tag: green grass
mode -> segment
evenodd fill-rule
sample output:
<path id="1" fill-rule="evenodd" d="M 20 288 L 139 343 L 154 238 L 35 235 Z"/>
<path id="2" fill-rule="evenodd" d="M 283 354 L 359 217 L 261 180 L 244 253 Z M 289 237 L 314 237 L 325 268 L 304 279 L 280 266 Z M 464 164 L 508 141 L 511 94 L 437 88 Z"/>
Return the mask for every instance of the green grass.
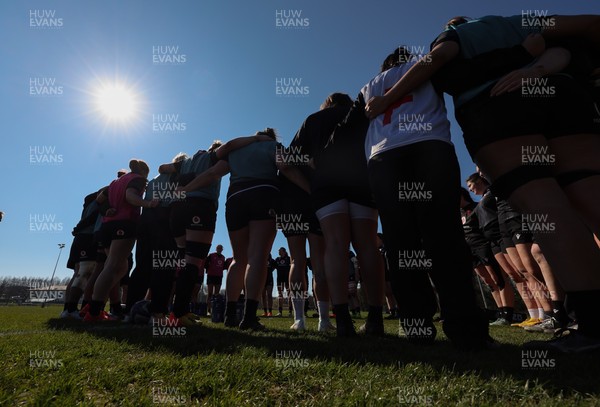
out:
<path id="1" fill-rule="evenodd" d="M 271 330 L 265 333 L 246 333 L 206 321 L 203 326 L 187 330 L 186 336 L 178 338 L 153 338 L 151 328 L 112 324 L 90 327 L 75 321 L 55 320 L 61 309 L 56 306 L 45 307 L 0 307 L 0 406 L 27 405 L 43 406 L 106 405 L 139 406 L 183 404 L 240 406 L 245 405 L 293 406 L 298 405 L 341 406 L 440 405 L 444 406 L 465 405 L 533 406 L 600 405 L 600 352 L 578 356 L 549 355 L 555 360 L 556 368 L 548 370 L 528 370 L 521 368 L 521 344 L 532 339 L 545 339 L 548 335 L 526 333 L 518 328 L 491 327 L 492 335 L 505 345 L 496 351 L 464 352 L 455 350 L 440 332 L 435 346 L 417 347 L 398 337 L 398 323 L 386 320 L 387 337 L 379 339 L 365 338 L 340 339 L 315 332 L 317 319 L 307 319 L 309 331 L 301 334 L 289 331 L 290 318 L 273 318 L 261 321 Z"/>

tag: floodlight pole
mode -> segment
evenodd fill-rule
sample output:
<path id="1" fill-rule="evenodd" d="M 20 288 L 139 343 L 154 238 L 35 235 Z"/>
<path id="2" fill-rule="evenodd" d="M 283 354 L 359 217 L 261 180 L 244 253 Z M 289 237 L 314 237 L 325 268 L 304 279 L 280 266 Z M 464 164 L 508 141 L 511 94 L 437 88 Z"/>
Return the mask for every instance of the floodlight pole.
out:
<path id="1" fill-rule="evenodd" d="M 62 250 L 65 246 L 65 244 L 61 244 L 63 243 L 59 244 L 58 243 L 59 251 L 58 257 L 52 274 L 52 276 L 49 285 L 48 290 L 50 290 L 53 280 L 57 266 L 58 265 Z M 45 299 L 44 297 L 44 301 L 42 304 L 42 308 L 44 308 L 47 300 L 47 295 Z"/>

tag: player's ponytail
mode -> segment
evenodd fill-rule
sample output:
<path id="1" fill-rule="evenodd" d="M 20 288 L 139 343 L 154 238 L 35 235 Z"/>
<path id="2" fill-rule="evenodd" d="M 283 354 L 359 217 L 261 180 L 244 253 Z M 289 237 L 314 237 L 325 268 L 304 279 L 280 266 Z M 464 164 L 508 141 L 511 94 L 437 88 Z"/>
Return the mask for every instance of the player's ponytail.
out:
<path id="1" fill-rule="evenodd" d="M 394 50 L 394 52 L 388 55 L 383 62 L 380 69 L 380 72 L 383 72 L 392 68 L 400 65 L 410 61 L 414 57 L 410 52 L 406 46 L 400 46 Z"/>

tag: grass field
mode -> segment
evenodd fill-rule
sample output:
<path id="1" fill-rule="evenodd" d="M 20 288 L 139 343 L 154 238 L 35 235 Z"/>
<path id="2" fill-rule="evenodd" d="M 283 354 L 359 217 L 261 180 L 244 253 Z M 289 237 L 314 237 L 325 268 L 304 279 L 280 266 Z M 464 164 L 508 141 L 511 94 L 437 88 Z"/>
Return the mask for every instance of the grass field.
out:
<path id="1" fill-rule="evenodd" d="M 542 355 L 544 368 L 523 368 L 535 356 L 523 354 L 520 345 L 528 340 L 548 338 L 548 335 L 526 333 L 518 328 L 492 327 L 492 335 L 504 345 L 496 351 L 461 352 L 454 349 L 440 332 L 435 346 L 417 347 L 398 337 L 397 321 L 385 321 L 388 337 L 339 339 L 316 332 L 317 319 L 307 319 L 309 331 L 301 334 L 289 330 L 291 318 L 273 318 L 261 321 L 271 330 L 264 333 L 246 333 L 206 321 L 202 327 L 188 328 L 178 336 L 154 336 L 152 328 L 113 323 L 91 326 L 55 319 L 62 309 L 57 306 L 45 307 L 0 307 L 0 406 L 27 405 L 43 406 L 108 405 L 138 406 L 163 405 L 261 405 L 278 406 L 313 405 L 322 406 L 469 405 L 530 406 L 600 405 L 600 352 L 580 356 Z"/>

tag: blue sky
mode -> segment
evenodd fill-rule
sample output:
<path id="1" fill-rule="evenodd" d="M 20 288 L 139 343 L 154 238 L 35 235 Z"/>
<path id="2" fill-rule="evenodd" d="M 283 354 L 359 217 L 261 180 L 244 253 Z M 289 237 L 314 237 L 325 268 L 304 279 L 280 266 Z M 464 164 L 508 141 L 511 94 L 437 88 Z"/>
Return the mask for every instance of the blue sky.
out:
<path id="1" fill-rule="evenodd" d="M 213 139 L 226 140 L 268 127 L 276 128 L 286 146 L 306 116 L 315 111 L 330 92 L 341 91 L 355 97 L 362 85 L 377 73 L 381 60 L 399 44 L 426 48 L 449 18 L 456 15 L 476 16 L 521 14 L 523 8 L 558 14 L 589 14 L 599 11 L 596 2 L 530 1 L 509 0 L 501 2 L 462 1 L 332 0 L 324 2 L 314 0 L 210 1 L 189 0 L 19 1 L 0 2 L 1 61 L 0 65 L 1 119 L 4 127 L 0 166 L 3 177 L 0 208 L 6 214 L 0 225 L 0 275 L 49 277 L 58 254 L 58 243 L 67 243 L 56 273 L 60 278 L 72 275 L 65 265 L 72 238 L 70 231 L 79 219 L 84 196 L 111 182 L 119 168 L 126 168 L 130 157 L 145 159 L 154 177 L 159 166 L 181 151 L 191 153 L 209 146 Z M 94 107 L 94 95 L 100 85 L 118 82 L 136 93 L 140 108 L 134 121 L 120 124 L 108 122 Z M 474 170 L 449 104 L 453 135 L 464 178 Z M 297 82 L 305 91 L 290 97 L 276 94 L 276 80 L 283 78 Z M 222 202 L 213 247 L 223 243 L 226 255 L 230 255 Z M 272 252 L 275 257 L 279 246 L 287 246 L 279 233 Z M 290 16 L 304 26 L 284 27 Z M 168 121 L 169 125 L 152 126 L 158 116 Z M 229 182 L 223 182 L 222 197 Z M 180 131 L 159 131 L 165 127 Z"/>

